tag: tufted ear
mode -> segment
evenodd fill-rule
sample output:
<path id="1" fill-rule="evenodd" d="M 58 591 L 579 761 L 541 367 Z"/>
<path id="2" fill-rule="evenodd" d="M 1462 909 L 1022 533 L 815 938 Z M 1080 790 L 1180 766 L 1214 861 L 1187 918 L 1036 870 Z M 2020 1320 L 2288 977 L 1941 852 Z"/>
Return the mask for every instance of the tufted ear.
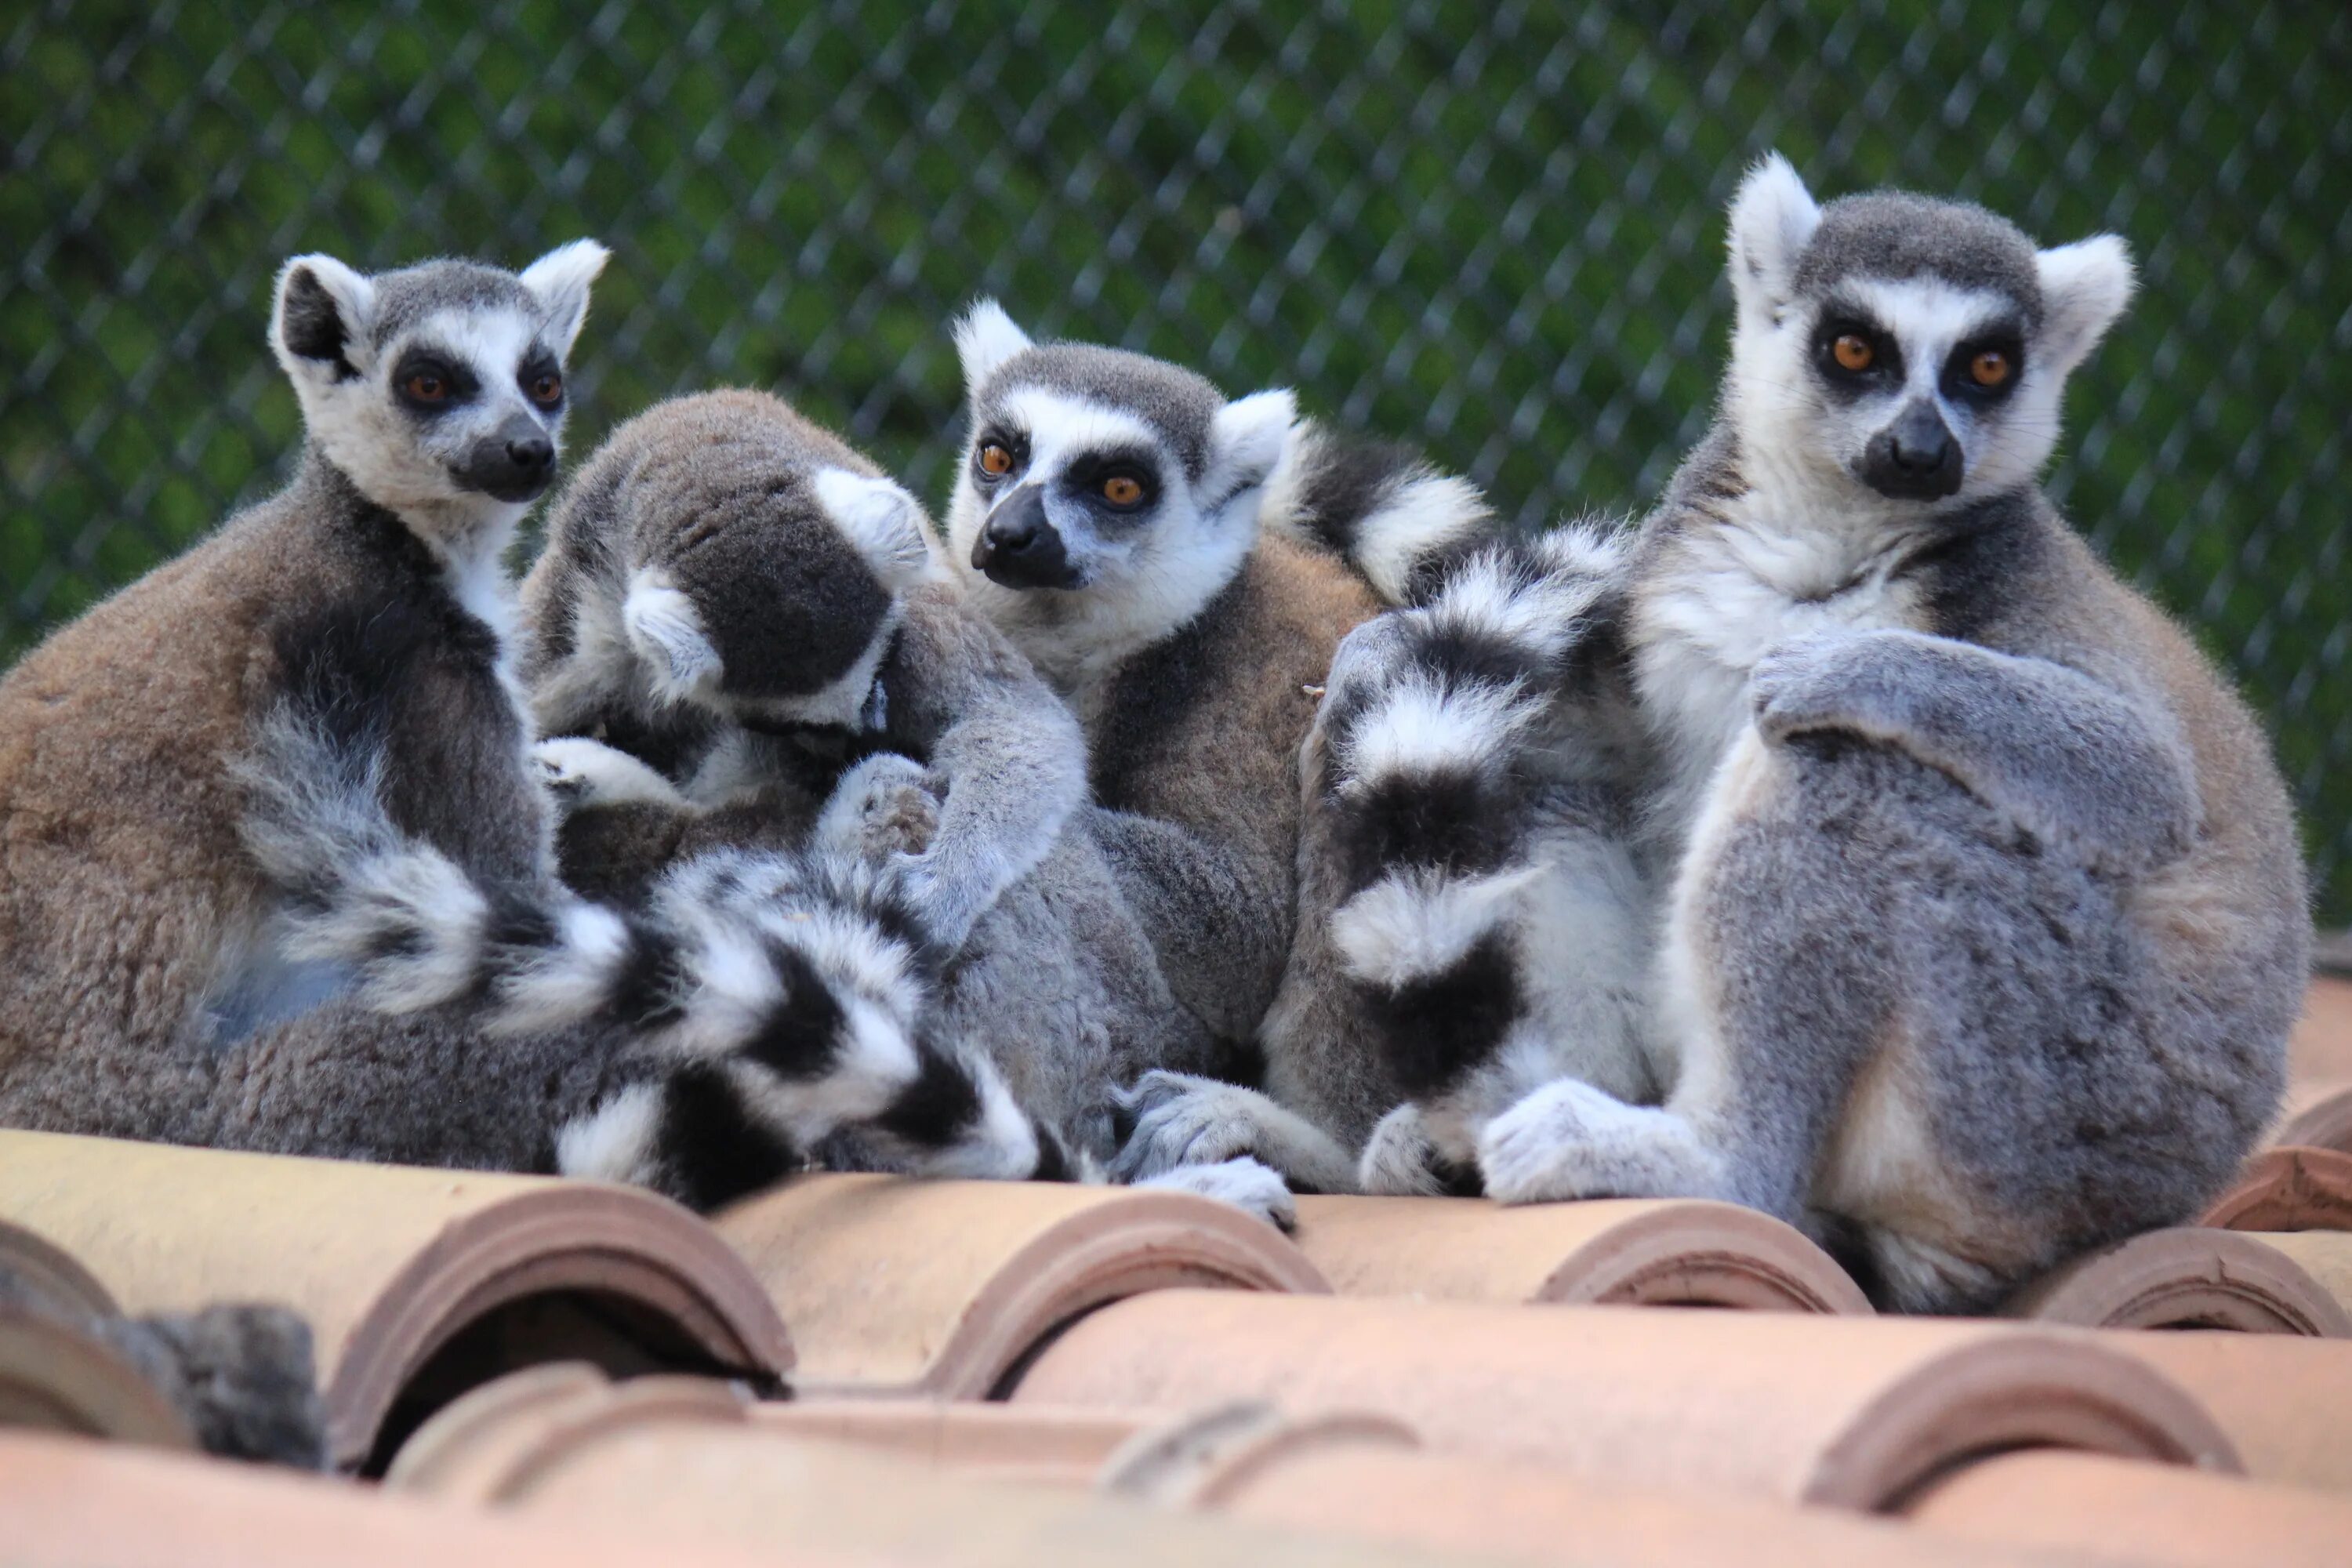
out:
<path id="1" fill-rule="evenodd" d="M 646 665 L 655 695 L 668 702 L 684 702 L 716 691 L 723 673 L 720 657 L 702 627 L 694 603 L 656 570 L 646 569 L 634 575 L 621 615 L 627 640 Z"/>
<path id="2" fill-rule="evenodd" d="M 2052 369 L 2063 376 L 2076 367 L 2120 316 L 2135 289 L 2134 269 L 2126 242 L 2114 235 L 2102 235 L 2037 253 L 2037 271 L 2044 303 L 2044 321 L 2035 346 Z"/>
<path id="3" fill-rule="evenodd" d="M 568 354 L 585 320 L 592 286 L 609 258 L 610 251 L 598 242 L 583 238 L 555 248 L 529 266 L 519 275 L 520 282 L 541 305 L 552 347 L 559 355 Z"/>
<path id="4" fill-rule="evenodd" d="M 1213 420 L 1208 460 L 1202 483 L 1202 494 L 1219 506 L 1234 496 L 1266 484 L 1282 458 L 1297 418 L 1295 395 L 1289 389 L 1272 389 L 1253 394 L 1223 405 Z"/>
<path id="5" fill-rule="evenodd" d="M 953 335 L 964 375 L 967 396 L 976 395 L 980 388 L 1009 360 L 1034 345 L 1031 340 L 995 300 L 984 298 L 975 302 L 954 327 Z"/>
<path id="6" fill-rule="evenodd" d="M 869 563 L 885 586 L 896 594 L 931 576 L 929 530 L 920 505 L 902 488 L 887 479 L 861 476 L 842 468 L 826 468 L 816 470 L 812 482 L 819 501 L 838 528 Z"/>
<path id="7" fill-rule="evenodd" d="M 1727 268 L 1743 320 L 1775 321 L 1792 296 L 1796 267 L 1821 220 L 1821 210 L 1790 163 L 1777 152 L 1769 154 L 1744 179 L 1730 208 Z"/>
<path id="8" fill-rule="evenodd" d="M 331 256 L 313 254 L 292 258 L 279 272 L 273 300 L 271 346 L 283 370 L 298 383 L 341 380 L 366 370 L 373 356 L 370 338 L 376 301 L 371 280 Z"/>

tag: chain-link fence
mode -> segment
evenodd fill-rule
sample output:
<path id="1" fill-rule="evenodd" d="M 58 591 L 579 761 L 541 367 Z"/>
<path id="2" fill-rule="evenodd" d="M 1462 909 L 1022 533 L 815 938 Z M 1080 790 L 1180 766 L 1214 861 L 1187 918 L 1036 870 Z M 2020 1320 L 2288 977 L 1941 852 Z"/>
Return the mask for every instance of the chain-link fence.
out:
<path id="1" fill-rule="evenodd" d="M 2145 285 L 2137 309 L 2077 380 L 2055 490 L 2105 550 L 2185 616 L 2268 713 L 2305 811 L 2326 914 L 2352 918 L 2352 680 L 2346 453 L 2352 364 L 2352 11 L 2339 5 L 1780 0 L 1740 17 L 1713 4 L 1002 5 L 866 3 L 229 5 L 224 0 L 32 0 L 0 26 L 0 660 L 275 483 L 297 437 L 295 408 L 262 346 L 270 276 L 285 255 L 316 247 L 368 268 L 444 252 L 520 261 L 580 233 L 615 247 L 578 357 L 575 448 L 663 393 L 727 382 L 776 386 L 937 497 L 954 446 L 957 381 L 943 323 L 975 293 L 997 293 L 1032 330 L 1116 342 L 1187 361 L 1231 390 L 1289 383 L 1311 410 L 1420 441 L 1529 525 L 1569 509 L 1631 509 L 1651 496 L 1706 419 L 1730 312 L 1719 275 L 1721 207 L 1746 163 L 1778 145 L 1823 195 L 1886 182 L 1979 198 L 2051 243 L 2107 227 L 2131 240 Z"/>

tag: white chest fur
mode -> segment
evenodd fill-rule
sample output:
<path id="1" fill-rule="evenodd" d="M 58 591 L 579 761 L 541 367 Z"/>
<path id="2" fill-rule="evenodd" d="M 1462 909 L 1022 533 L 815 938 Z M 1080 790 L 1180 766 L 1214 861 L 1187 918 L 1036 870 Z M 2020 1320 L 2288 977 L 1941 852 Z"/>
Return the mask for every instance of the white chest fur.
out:
<path id="1" fill-rule="evenodd" d="M 1665 826 L 1678 837 L 1717 764 L 1749 721 L 1748 675 L 1767 653 L 1784 643 L 1841 630 L 1924 626 L 1925 611 L 1916 580 L 1900 572 L 1920 542 L 1916 531 L 1874 510 L 1845 512 L 1781 504 L 1752 492 L 1725 505 L 1717 517 L 1692 516 L 1664 546 L 1637 593 L 1633 619 L 1637 680 L 1645 711 L 1667 760 Z"/>

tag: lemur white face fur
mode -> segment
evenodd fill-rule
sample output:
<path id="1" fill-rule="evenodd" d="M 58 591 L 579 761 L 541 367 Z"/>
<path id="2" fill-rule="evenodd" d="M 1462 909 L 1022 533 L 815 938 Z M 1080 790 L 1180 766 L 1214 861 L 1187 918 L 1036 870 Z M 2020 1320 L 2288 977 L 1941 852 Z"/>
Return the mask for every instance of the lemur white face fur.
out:
<path id="1" fill-rule="evenodd" d="M 1774 153 L 1746 178 L 1730 215 L 1730 271 L 1739 310 L 1727 403 L 1751 478 L 1843 510 L 1871 497 L 1902 505 L 1958 506 L 2031 482 L 2049 458 L 2058 437 L 2063 383 L 2127 303 L 2134 278 L 2124 243 L 2109 235 L 2037 252 L 2005 220 L 1965 205 L 1883 192 L 1817 205 L 1789 163 Z"/>
<path id="2" fill-rule="evenodd" d="M 949 556 L 989 612 L 1054 679 L 1076 676 L 1055 653 L 1082 647 L 1089 657 L 1111 662 L 1182 626 L 1234 575 L 1255 542 L 1265 491 L 1291 437 L 1297 408 L 1288 390 L 1268 390 L 1228 402 L 1201 376 L 1144 355 L 1094 345 L 1033 342 L 993 300 L 981 300 L 956 328 L 968 395 L 971 429 L 948 516 Z M 1030 645 L 1024 629 L 1055 628 L 1055 649 Z"/>
<path id="3" fill-rule="evenodd" d="M 578 240 L 551 251 L 518 275 L 465 261 L 433 261 L 370 277 L 322 254 L 294 258 L 279 273 L 272 320 L 272 348 L 296 389 L 309 435 L 369 499 L 401 516 L 425 542 L 457 563 L 468 563 L 501 551 L 516 521 L 551 481 L 565 406 L 564 362 L 585 318 L 591 287 L 609 253 L 594 241 Z"/>

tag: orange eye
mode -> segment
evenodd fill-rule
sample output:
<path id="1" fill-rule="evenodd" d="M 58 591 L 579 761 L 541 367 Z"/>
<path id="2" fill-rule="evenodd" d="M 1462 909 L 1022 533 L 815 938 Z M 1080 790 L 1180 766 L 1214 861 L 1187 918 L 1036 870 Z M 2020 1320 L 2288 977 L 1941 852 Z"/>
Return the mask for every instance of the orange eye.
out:
<path id="1" fill-rule="evenodd" d="M 1013 466 L 1013 458 L 1009 448 L 1000 443 L 991 442 L 982 445 L 978 456 L 979 466 L 983 472 L 992 476 L 1002 476 L 1010 472 Z"/>
<path id="2" fill-rule="evenodd" d="M 1990 350 L 1977 353 L 1969 363 L 1971 379 L 1980 387 L 1994 388 L 2004 384 L 2012 374 L 2011 363 L 2008 355 L 1999 351 Z"/>
<path id="3" fill-rule="evenodd" d="M 1142 500 L 1144 492 L 1142 484 L 1133 477 L 1126 475 L 1114 475 L 1105 479 L 1100 487 L 1100 492 L 1106 500 L 1115 506 L 1127 507 L 1135 505 Z"/>
<path id="4" fill-rule="evenodd" d="M 1869 369 L 1875 361 L 1874 351 L 1869 342 L 1858 334 L 1847 333 L 1838 337 L 1832 345 L 1832 357 L 1840 367 L 1849 372 L 1859 373 Z"/>
<path id="5" fill-rule="evenodd" d="M 449 384 L 444 377 L 431 373 L 419 373 L 410 376 L 404 384 L 404 390 L 408 396 L 417 402 L 430 404 L 443 402 L 449 395 Z"/>
<path id="6" fill-rule="evenodd" d="M 543 405 L 552 405 L 560 399 L 563 391 L 563 383 L 560 376 L 552 373 L 545 373 L 533 378 L 528 386 L 528 394 L 533 401 Z"/>

